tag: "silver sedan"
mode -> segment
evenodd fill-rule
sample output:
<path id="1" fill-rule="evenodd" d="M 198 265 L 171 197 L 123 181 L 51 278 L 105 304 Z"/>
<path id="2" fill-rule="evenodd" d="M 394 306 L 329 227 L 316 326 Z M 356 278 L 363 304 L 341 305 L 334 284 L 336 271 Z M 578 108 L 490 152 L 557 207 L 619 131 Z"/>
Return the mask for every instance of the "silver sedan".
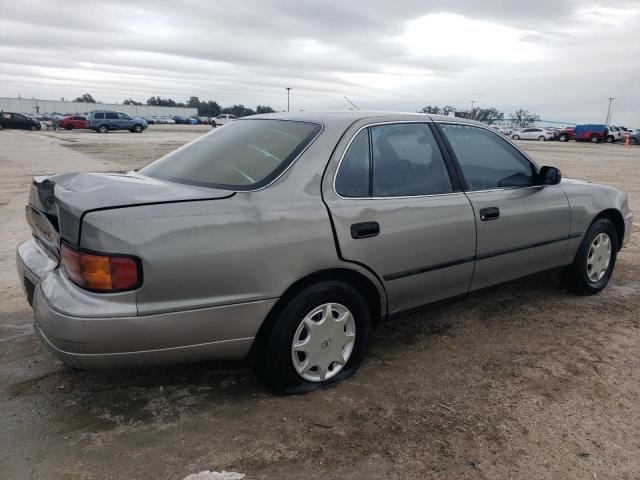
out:
<path id="1" fill-rule="evenodd" d="M 548 269 L 562 268 L 568 288 L 579 294 L 595 294 L 606 286 L 613 272 L 617 254 L 630 236 L 632 220 L 625 193 L 613 188 L 563 178 L 555 167 L 539 166 L 501 134 L 481 124 L 456 118 L 413 114 L 344 112 L 259 115 L 242 119 L 208 133 L 135 173 L 71 173 L 34 178 L 26 213 L 34 237 L 18 246 L 18 271 L 35 314 L 35 330 L 44 345 L 67 364 L 82 368 L 168 363 L 251 356 L 262 381 L 276 392 L 300 392 L 340 381 L 355 372 L 365 353 L 371 328 L 392 314 Z"/>

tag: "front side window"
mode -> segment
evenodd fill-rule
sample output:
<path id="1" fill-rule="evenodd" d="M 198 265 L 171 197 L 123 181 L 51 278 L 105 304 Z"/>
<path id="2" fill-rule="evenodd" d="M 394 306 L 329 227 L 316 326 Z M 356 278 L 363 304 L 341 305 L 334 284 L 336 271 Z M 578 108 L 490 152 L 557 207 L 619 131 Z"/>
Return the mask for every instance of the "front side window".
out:
<path id="1" fill-rule="evenodd" d="M 130 117 L 128 115 L 121 113 L 117 113 L 118 119 L 129 120 L 130 120 Z"/>
<path id="2" fill-rule="evenodd" d="M 20 114 L 13 113 L 15 114 L 12 114 L 13 119 L 18 120 L 25 120 L 26 118 L 26 117 Z"/>
<path id="3" fill-rule="evenodd" d="M 341 162 L 335 184 L 336 192 L 343 197 L 368 197 L 370 194 L 370 159 L 369 136 L 369 129 L 362 129 L 351 142 Z"/>
<path id="4" fill-rule="evenodd" d="M 233 190 L 252 190 L 265 186 L 283 172 L 320 132 L 322 127 L 318 124 L 298 121 L 274 120 L 239 120 L 220 129 L 216 129 L 181 148 L 170 153 L 141 170 L 141 174 L 174 182 L 200 186 Z"/>
<path id="5" fill-rule="evenodd" d="M 441 124 L 441 128 L 449 142 L 462 169 L 469 190 L 478 190 L 525 186 L 535 185 L 535 167 L 509 143 L 499 136 L 483 128 L 474 126 L 450 124 Z"/>
<path id="6" fill-rule="evenodd" d="M 400 123 L 371 127 L 372 160 L 373 168 L 373 196 L 380 197 L 428 195 L 450 193 L 453 189 L 441 152 L 428 125 L 419 123 Z"/>

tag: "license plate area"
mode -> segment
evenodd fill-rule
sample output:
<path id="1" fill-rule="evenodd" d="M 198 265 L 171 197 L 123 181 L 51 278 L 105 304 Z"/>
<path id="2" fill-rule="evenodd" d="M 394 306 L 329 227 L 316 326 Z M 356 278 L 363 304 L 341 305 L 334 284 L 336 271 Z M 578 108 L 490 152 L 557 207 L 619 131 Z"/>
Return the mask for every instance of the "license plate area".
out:
<path id="1" fill-rule="evenodd" d="M 48 249 L 59 258 L 60 236 L 53 225 L 45 215 L 27 204 L 25 213 L 28 223 L 31 228 L 33 235 Z"/>

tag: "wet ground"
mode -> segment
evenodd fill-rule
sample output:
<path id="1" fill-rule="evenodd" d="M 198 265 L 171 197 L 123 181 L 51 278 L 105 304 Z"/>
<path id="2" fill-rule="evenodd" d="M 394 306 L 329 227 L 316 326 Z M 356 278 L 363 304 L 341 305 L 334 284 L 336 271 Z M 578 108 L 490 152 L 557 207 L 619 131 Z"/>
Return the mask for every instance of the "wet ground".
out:
<path id="1" fill-rule="evenodd" d="M 640 479 L 640 229 L 636 224 L 631 242 L 621 254 L 611 284 L 601 295 L 585 298 L 567 293 L 551 271 L 395 318 L 375 329 L 368 357 L 356 376 L 333 388 L 295 397 L 270 396 L 256 381 L 247 363 L 210 363 L 169 367 L 90 372 L 67 369 L 42 350 L 31 331 L 32 314 L 22 295 L 14 266 L 14 247 L 29 234 L 22 212 L 31 175 L 76 170 L 118 170 L 135 168 L 201 134 L 207 127 L 152 126 L 144 134 L 75 132 L 0 132 L 0 363 L 0 478 L 135 479 L 176 478 L 203 470 L 235 470 L 252 479 L 306 478 L 311 479 L 463 478 L 520 479 Z M 632 209 L 640 210 L 640 147 L 523 142 L 519 143 L 540 163 L 561 167 L 564 175 L 610 184 L 629 191 Z"/>

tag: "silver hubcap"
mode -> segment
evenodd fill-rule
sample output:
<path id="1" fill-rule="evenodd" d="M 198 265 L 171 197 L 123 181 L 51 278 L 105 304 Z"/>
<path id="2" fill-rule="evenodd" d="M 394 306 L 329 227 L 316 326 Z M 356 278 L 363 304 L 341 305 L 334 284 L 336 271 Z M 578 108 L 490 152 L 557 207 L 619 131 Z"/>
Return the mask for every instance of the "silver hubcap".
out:
<path id="1" fill-rule="evenodd" d="M 587 275 L 590 281 L 593 283 L 600 281 L 605 275 L 610 263 L 611 257 L 611 244 L 610 237 L 604 233 L 600 233 L 595 237 L 590 246 L 587 257 Z"/>
<path id="2" fill-rule="evenodd" d="M 340 372 L 351 356 L 355 343 L 356 328 L 353 316 L 345 306 L 337 303 L 326 303 L 315 308 L 304 317 L 294 334 L 291 352 L 293 364 L 295 369 L 301 377 L 310 382 L 321 382 L 331 378 Z"/>

